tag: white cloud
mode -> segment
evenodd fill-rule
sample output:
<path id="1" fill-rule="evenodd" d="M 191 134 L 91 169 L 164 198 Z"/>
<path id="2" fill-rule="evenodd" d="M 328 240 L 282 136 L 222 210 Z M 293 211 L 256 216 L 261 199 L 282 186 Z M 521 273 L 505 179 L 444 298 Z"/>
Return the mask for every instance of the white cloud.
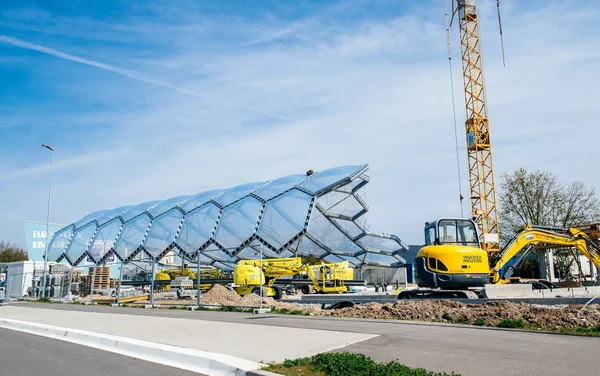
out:
<path id="1" fill-rule="evenodd" d="M 218 51 L 189 43 L 192 39 L 206 40 L 206 28 L 181 27 L 186 33 L 164 58 L 135 56 L 117 66 L 135 66 L 136 72 L 153 72 L 151 80 L 186 89 L 178 92 L 137 86 L 125 95 L 136 100 L 130 105 L 101 111 L 112 126 L 100 129 L 93 138 L 81 140 L 85 151 L 62 151 L 70 162 L 57 162 L 53 216 L 54 222 L 72 222 L 95 210 L 305 172 L 308 168 L 319 170 L 340 165 L 370 162 L 372 179 L 366 190 L 370 221 L 374 230 L 395 233 L 408 243 L 420 243 L 423 222 L 444 215 L 459 215 L 453 126 L 443 18 L 423 20 L 409 13 L 390 20 L 371 20 L 356 24 L 336 22 L 334 17 L 304 19 L 293 25 L 237 23 L 237 33 L 251 36 L 249 44 L 231 42 L 235 47 Z M 485 11 L 482 26 L 484 53 L 497 175 L 522 166 L 550 170 L 567 180 L 580 179 L 597 188 L 600 178 L 591 173 L 594 146 L 600 132 L 593 122 L 598 116 L 597 98 L 599 51 L 599 33 L 579 23 L 599 13 L 595 4 L 582 2 L 581 7 L 554 5 L 541 9 L 522 9 L 512 2 L 504 15 L 508 67 L 501 68 L 495 14 Z M 0 207 L 7 215 L 0 219 L 0 237 L 21 242 L 22 219 L 42 220 L 47 191 L 45 158 L 37 165 L 0 165 L 11 179 L 0 178 Z M 458 45 L 454 44 L 454 63 L 460 147 L 464 149 L 462 127 L 464 116 Z M 103 90 L 114 90 L 130 85 L 129 81 L 115 77 L 99 86 Z M 155 28 L 155 35 L 174 41 L 181 30 Z M 100 116 L 96 113 L 71 115 L 77 123 Z M 466 153 L 461 149 L 464 196 L 466 192 Z M 98 80 L 90 67 L 84 89 Z M 89 52 L 94 61 L 102 61 L 99 51 Z M 90 101 L 102 100 L 102 93 L 90 94 Z M 31 176 L 44 176 L 43 181 L 32 183 Z"/>

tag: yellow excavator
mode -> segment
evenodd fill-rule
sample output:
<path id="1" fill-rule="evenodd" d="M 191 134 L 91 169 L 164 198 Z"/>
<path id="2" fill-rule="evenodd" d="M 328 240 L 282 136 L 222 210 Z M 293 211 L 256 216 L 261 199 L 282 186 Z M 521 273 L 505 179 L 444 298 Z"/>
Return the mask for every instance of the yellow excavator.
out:
<path id="1" fill-rule="evenodd" d="M 262 285 L 263 291 L 263 296 L 268 296 L 277 299 L 282 298 L 282 287 L 274 285 L 280 277 L 301 275 L 306 282 L 302 286 L 302 292 L 309 293 L 311 286 L 317 293 L 343 293 L 350 290 L 346 283 L 353 280 L 353 270 L 347 261 L 336 263 L 312 265 L 304 264 L 299 256 L 294 258 L 272 258 L 262 259 L 262 273 L 260 260 L 242 260 L 234 267 L 234 289 L 239 295 L 244 296 L 252 293 L 259 294 Z"/>
<path id="2" fill-rule="evenodd" d="M 508 264 L 522 251 L 529 247 L 560 248 L 569 248 L 577 250 L 591 261 L 596 267 L 600 268 L 600 247 L 593 243 L 585 233 L 575 228 L 567 229 L 527 226 L 519 233 L 498 253 L 496 257 L 490 258 L 487 251 L 481 249 L 475 223 L 471 220 L 458 218 L 443 218 L 425 225 L 425 245 L 418 253 L 415 260 L 415 279 L 419 287 L 423 287 L 446 290 L 465 290 L 471 288 L 482 287 L 487 283 L 501 284 L 509 283 L 515 269 Z"/>

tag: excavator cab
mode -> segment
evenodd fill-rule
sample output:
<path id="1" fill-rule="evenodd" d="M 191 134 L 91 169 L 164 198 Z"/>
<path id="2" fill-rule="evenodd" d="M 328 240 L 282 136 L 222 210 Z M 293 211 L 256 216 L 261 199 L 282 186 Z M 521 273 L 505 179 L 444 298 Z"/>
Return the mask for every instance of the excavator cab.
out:
<path id="1" fill-rule="evenodd" d="M 471 287 L 481 287 L 489 281 L 490 270 L 487 252 L 480 247 L 476 224 L 471 220 L 460 218 L 442 218 L 436 221 L 425 223 L 425 245 L 418 253 L 415 260 L 415 278 L 419 287 L 438 288 L 452 290 L 467 289 Z"/>
<path id="2" fill-rule="evenodd" d="M 427 222 L 425 225 L 425 245 L 442 245 L 446 244 L 451 245 L 461 245 L 475 247 L 480 247 L 476 226 L 472 220 L 455 218 L 443 218 L 431 223 Z"/>

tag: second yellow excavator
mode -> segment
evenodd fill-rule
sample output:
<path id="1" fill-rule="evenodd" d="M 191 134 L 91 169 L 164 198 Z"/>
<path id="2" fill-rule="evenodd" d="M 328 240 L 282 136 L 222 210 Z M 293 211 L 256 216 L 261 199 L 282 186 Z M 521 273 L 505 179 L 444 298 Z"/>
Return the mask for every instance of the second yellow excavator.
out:
<path id="1" fill-rule="evenodd" d="M 585 233 L 575 228 L 567 229 L 527 226 L 510 241 L 496 256 L 490 259 L 486 250 L 481 250 L 475 224 L 472 220 L 456 218 L 444 218 L 425 224 L 425 245 L 418 253 L 415 260 L 415 279 L 419 287 L 436 288 L 447 290 L 463 290 L 471 288 L 481 287 L 488 283 L 502 284 L 509 283 L 514 270 L 509 264 L 513 258 L 528 247 L 563 248 L 571 248 L 577 250 L 591 261 L 596 267 L 600 268 L 600 247 L 593 243 Z"/>

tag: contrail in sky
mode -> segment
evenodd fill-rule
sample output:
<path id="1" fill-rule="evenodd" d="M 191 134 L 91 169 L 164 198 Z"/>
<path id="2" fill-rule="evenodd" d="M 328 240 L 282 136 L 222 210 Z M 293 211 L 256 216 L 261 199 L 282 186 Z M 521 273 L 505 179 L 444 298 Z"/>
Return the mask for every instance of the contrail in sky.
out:
<path id="1" fill-rule="evenodd" d="M 117 67 L 92 60 L 73 55 L 51 48 L 31 43 L 23 40 L 0 34 L 0 42 L 22 48 L 36 51 L 63 59 L 105 70 L 133 79 L 150 84 L 163 87 L 182 93 L 199 97 L 207 101 L 244 110 L 265 116 L 282 120 L 289 121 L 293 119 L 279 115 L 266 113 L 252 108 L 238 105 L 233 103 L 211 98 L 197 91 L 179 87 L 168 83 L 144 77 L 138 73 Z"/>

